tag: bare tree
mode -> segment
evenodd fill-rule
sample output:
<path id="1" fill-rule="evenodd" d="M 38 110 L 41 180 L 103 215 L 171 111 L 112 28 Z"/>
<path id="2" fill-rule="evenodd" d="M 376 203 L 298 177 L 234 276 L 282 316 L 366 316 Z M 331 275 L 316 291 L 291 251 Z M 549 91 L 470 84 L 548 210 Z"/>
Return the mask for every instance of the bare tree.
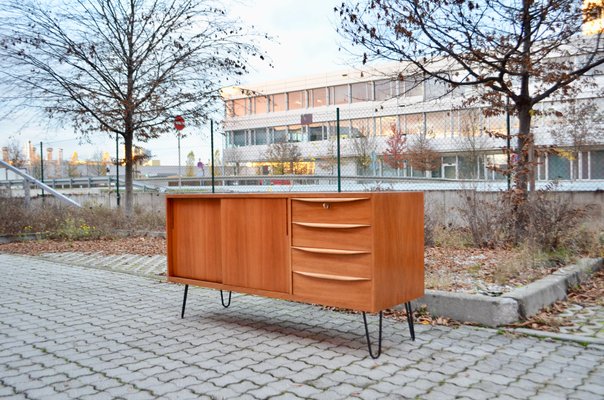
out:
<path id="1" fill-rule="evenodd" d="M 234 167 L 232 169 L 234 177 L 240 175 L 241 171 L 241 166 L 244 156 L 242 149 L 239 147 L 231 147 L 224 150 L 224 154 L 225 162 L 230 164 Z"/>
<path id="2" fill-rule="evenodd" d="M 463 152 L 460 157 L 462 161 L 459 166 L 460 177 L 471 179 L 479 179 L 483 174 L 480 170 L 483 166 L 484 150 L 488 147 L 487 142 L 488 138 L 495 135 L 499 136 L 499 132 L 489 132 L 484 126 L 482 120 L 484 113 L 479 109 L 475 108 L 460 110 L 460 123 L 461 137 L 456 140 L 458 147 Z M 498 172 L 508 172 L 499 170 Z"/>
<path id="3" fill-rule="evenodd" d="M 390 1 L 373 0 L 360 2 L 346 2 L 336 9 L 341 18 L 341 35 L 359 49 L 364 63 L 377 59 L 401 62 L 403 68 L 397 78 L 404 80 L 410 77 L 444 83 L 451 89 L 467 86 L 475 87 L 476 91 L 468 97 L 468 102 L 481 101 L 501 113 L 505 112 L 506 99 L 510 100 L 510 105 L 519 122 L 518 142 L 519 158 L 515 166 L 514 176 L 518 203 L 526 200 L 528 188 L 534 186 L 534 143 L 531 122 L 536 104 L 555 95 L 562 97 L 577 88 L 577 83 L 587 72 L 604 63 L 604 44 L 601 39 L 602 29 L 598 28 L 586 36 L 581 36 L 583 23 L 599 16 L 600 3 L 571 0 L 476 0 L 434 0 L 430 1 L 410 0 L 396 0 Z"/>
<path id="4" fill-rule="evenodd" d="M 37 106 L 50 118 L 70 122 L 79 134 L 85 136 L 99 133 L 122 135 L 125 146 L 125 179 L 126 189 L 125 208 L 128 215 L 132 212 L 133 148 L 134 140 L 145 142 L 173 129 L 174 114 L 184 115 L 188 125 L 202 125 L 219 103 L 219 90 L 228 78 L 246 73 L 246 57 L 260 54 L 254 40 L 260 36 L 242 27 L 241 23 L 228 18 L 218 2 L 211 0 L 70 0 L 44 3 L 34 0 L 6 0 L 0 7 L 0 77 L 6 93 L 11 93 L 12 98 Z"/>
<path id="5" fill-rule="evenodd" d="M 4 161 L 6 161 L 12 165 L 19 168 L 24 166 L 26 162 L 25 154 L 24 154 L 21 146 L 17 139 L 11 136 L 9 139 L 7 146 L 2 148 Z"/>
<path id="6" fill-rule="evenodd" d="M 102 151 L 99 150 L 94 152 L 90 158 L 86 162 L 87 175 L 92 176 L 106 176 L 107 172 L 107 167 L 109 163 L 109 159 L 105 158 Z"/>
<path id="7" fill-rule="evenodd" d="M 383 155 L 383 159 L 385 163 L 396 170 L 398 175 L 400 175 L 400 171 L 405 168 L 407 156 L 407 137 L 402 131 L 396 128 L 396 124 L 392 124 L 391 129 L 392 133 L 388 139 L 386 144 L 387 146 Z"/>
<path id="8" fill-rule="evenodd" d="M 292 174 L 296 174 L 296 164 L 302 160 L 301 152 L 297 144 L 286 142 L 279 142 L 269 145 L 265 154 L 265 159 L 272 164 L 272 173 L 275 175 L 282 175 L 287 173 Z"/>
<path id="9" fill-rule="evenodd" d="M 318 164 L 322 169 L 328 170 L 330 175 L 334 175 L 338 163 L 337 152 L 337 143 L 336 138 L 332 136 L 328 139 L 326 143 L 327 143 L 325 151 L 325 155 L 319 159 Z"/>
<path id="10" fill-rule="evenodd" d="M 407 158 L 409 165 L 415 170 L 424 172 L 437 170 L 441 166 L 439 153 L 433 148 L 430 138 L 425 134 L 420 134 L 415 136 L 408 142 Z"/>
<path id="11" fill-rule="evenodd" d="M 194 177 L 195 175 L 195 155 L 193 151 L 192 150 L 187 154 L 187 158 L 185 164 L 186 165 L 185 174 L 186 177 Z"/>
<path id="12" fill-rule="evenodd" d="M 362 129 L 360 129 L 355 137 L 349 139 L 349 145 L 352 151 L 360 175 L 367 175 L 368 172 L 373 160 L 375 159 L 377 146 L 375 135 L 369 133 Z"/>
<path id="13" fill-rule="evenodd" d="M 593 99 L 583 100 L 571 99 L 573 100 L 566 101 L 560 110 L 555 111 L 554 118 L 556 128 L 549 130 L 558 148 L 556 151 L 560 153 L 571 161 L 573 177 L 578 177 L 579 167 L 579 154 L 587 149 L 590 145 L 599 144 L 604 144 L 604 114 L 599 106 Z"/>

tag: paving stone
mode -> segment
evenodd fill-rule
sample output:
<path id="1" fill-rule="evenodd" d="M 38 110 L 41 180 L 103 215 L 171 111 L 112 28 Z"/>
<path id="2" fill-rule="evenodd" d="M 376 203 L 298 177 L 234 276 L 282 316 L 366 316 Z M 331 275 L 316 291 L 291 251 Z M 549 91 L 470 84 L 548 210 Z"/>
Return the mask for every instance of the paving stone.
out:
<path id="1" fill-rule="evenodd" d="M 456 396 L 469 399 L 498 398 L 509 400 L 561 394 L 570 399 L 591 399 L 602 394 L 604 348 L 499 335 L 495 330 L 462 326 L 458 328 L 417 326 L 417 341 L 411 342 L 405 332 L 399 332 L 404 323 L 385 320 L 384 352 L 377 361 L 368 357 L 359 315 L 339 313 L 312 306 L 238 294 L 235 304 L 226 313 L 216 301 L 217 291 L 192 288 L 188 318 L 180 319 L 181 286 L 164 284 L 138 276 L 50 261 L 44 259 L 0 254 L 0 273 L 4 278 L 0 283 L 0 396 L 43 398 L 64 398 L 68 396 L 101 400 L 108 398 L 140 399 L 163 398 L 295 398 L 340 399 L 406 398 L 447 399 Z M 133 272 L 142 261 L 128 255 L 119 261 L 105 260 L 104 265 Z M 23 274 L 11 273 L 17 264 Z M 65 260 L 79 260 L 73 254 Z"/>

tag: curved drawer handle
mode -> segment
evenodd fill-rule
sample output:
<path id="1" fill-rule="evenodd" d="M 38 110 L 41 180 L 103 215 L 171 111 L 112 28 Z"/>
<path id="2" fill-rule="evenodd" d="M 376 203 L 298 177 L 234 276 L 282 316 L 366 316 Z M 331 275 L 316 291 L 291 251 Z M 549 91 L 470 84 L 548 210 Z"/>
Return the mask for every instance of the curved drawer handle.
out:
<path id="1" fill-rule="evenodd" d="M 292 246 L 291 248 L 307 252 L 314 253 L 324 254 L 347 255 L 370 254 L 370 251 L 362 250 L 348 250 L 332 249 L 318 248 L 302 247 Z"/>
<path id="2" fill-rule="evenodd" d="M 369 278 L 349 276 L 339 275 L 326 274 L 309 272 L 295 271 L 293 273 L 314 278 L 333 280 L 342 281 L 369 281 Z"/>
<path id="3" fill-rule="evenodd" d="M 313 228 L 317 228 L 340 229 L 349 229 L 358 228 L 369 227 L 372 225 L 366 224 L 343 224 L 321 223 L 316 223 L 296 222 L 292 222 L 293 224 L 305 227 Z"/>

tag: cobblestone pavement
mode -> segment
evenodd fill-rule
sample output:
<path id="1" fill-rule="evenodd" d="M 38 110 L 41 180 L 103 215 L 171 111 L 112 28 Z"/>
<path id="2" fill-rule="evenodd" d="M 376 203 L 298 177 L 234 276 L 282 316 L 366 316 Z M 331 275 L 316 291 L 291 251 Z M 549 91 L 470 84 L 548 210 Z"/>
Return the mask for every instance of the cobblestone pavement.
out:
<path id="1" fill-rule="evenodd" d="M 405 322 L 384 320 L 383 355 L 376 361 L 368 357 L 360 315 L 324 311 L 316 306 L 235 294 L 229 309 L 223 309 L 217 291 L 191 287 L 185 319 L 179 319 L 183 287 L 137 276 L 131 276 L 107 270 L 75 267 L 29 257 L 0 254 L 0 397 L 38 399 L 130 399 L 163 398 L 169 399 L 222 398 L 252 399 L 283 398 L 346 399 L 350 398 L 493 399 L 604 399 L 604 347 L 505 335 L 495 330 L 463 326 L 456 329 L 447 327 L 416 326 L 417 340 L 411 342 Z"/>
<path id="2" fill-rule="evenodd" d="M 58 261 L 67 264 L 108 269 L 139 275 L 154 277 L 164 276 L 166 272 L 166 257 L 161 255 L 151 256 L 144 256 L 129 254 L 114 256 L 109 256 L 98 253 L 91 254 L 72 252 L 70 253 L 44 253 L 38 258 Z M 570 334 L 575 336 L 604 339 L 604 307 L 599 306 L 585 307 L 578 305 L 572 305 L 560 316 L 567 317 L 573 324 L 569 326 L 561 327 L 560 332 L 564 334 Z"/>
<path id="3" fill-rule="evenodd" d="M 576 304 L 572 304 L 559 316 L 569 318 L 572 322 L 572 326 L 560 327 L 561 333 L 595 338 L 604 339 L 604 307 L 600 306 L 590 306 L 586 307 Z"/>

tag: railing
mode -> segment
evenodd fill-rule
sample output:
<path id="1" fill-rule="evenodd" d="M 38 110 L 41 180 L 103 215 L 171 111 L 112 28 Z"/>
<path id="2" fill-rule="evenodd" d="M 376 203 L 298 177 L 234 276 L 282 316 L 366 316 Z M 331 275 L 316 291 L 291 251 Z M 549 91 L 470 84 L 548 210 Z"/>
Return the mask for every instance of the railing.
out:
<path id="1" fill-rule="evenodd" d="M 113 176 L 109 177 L 105 176 L 101 176 L 97 177 L 85 177 L 63 178 L 46 178 L 44 184 L 53 189 L 78 188 L 108 187 L 107 188 L 115 187 L 116 183 L 116 178 Z M 7 187 L 11 188 L 14 186 L 21 187 L 24 181 L 20 179 L 12 179 L 10 180 L 0 180 L 0 187 Z M 160 189 L 156 186 L 134 181 L 133 186 L 144 191 L 157 191 Z M 123 187 L 124 183 L 124 179 L 120 178 L 120 187 Z"/>
<path id="2" fill-rule="evenodd" d="M 62 194 L 58 192 L 44 183 L 31 176 L 17 168 L 1 160 L 0 161 L 0 166 L 1 166 L 9 170 L 22 177 L 21 184 L 23 186 L 26 197 L 26 202 L 29 197 L 29 184 L 32 183 L 39 187 L 41 189 L 49 192 L 56 198 L 62 202 L 72 206 L 81 207 L 81 205 L 73 200 Z M 25 186 L 24 182 L 29 182 Z"/>
<path id="3" fill-rule="evenodd" d="M 504 180 L 472 180 L 436 178 L 383 176 L 341 176 L 343 191 L 388 190 L 404 190 L 409 191 L 424 190 L 464 190 L 495 191 L 506 190 L 508 183 Z M 329 175 L 239 175 L 237 176 L 216 176 L 214 183 L 217 191 L 225 192 L 280 191 L 337 191 L 337 176 Z M 210 191 L 212 186 L 212 180 L 210 176 L 194 177 L 181 177 L 181 188 L 178 177 L 157 177 L 138 179 L 132 183 L 135 188 L 144 192 L 187 191 Z M 50 188 L 56 189 L 89 188 L 115 188 L 116 182 L 115 176 L 102 176 L 98 177 L 86 177 L 46 179 L 44 183 Z M 565 180 L 559 182 L 555 189 L 563 191 L 593 191 L 595 186 L 604 191 L 604 181 L 585 181 L 579 180 L 569 181 Z M 23 180 L 18 179 L 0 180 L 0 188 L 4 187 L 10 189 L 23 187 Z M 546 181 L 538 181 L 537 188 L 547 185 Z M 120 189 L 124 189 L 124 179 L 120 177 Z"/>

